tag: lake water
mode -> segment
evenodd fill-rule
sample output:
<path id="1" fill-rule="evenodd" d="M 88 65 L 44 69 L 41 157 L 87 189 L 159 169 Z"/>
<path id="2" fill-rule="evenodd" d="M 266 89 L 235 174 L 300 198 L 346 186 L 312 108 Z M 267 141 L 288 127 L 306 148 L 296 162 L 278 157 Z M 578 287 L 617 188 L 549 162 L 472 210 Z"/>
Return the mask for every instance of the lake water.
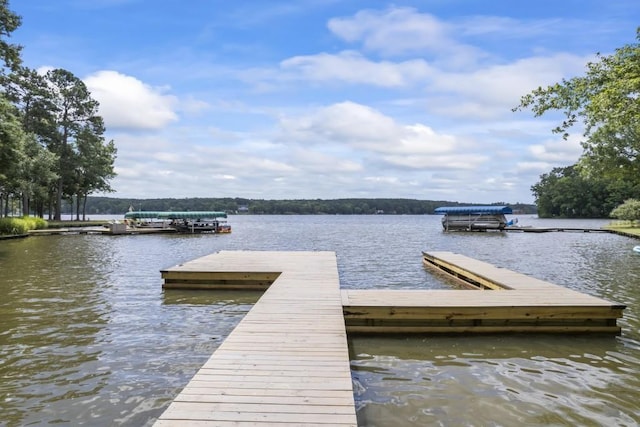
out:
<path id="1" fill-rule="evenodd" d="M 325 250 L 336 251 L 342 288 L 446 288 L 450 286 L 421 266 L 421 251 L 453 251 L 628 306 L 620 323 L 624 331 L 620 337 L 524 335 L 351 337 L 349 341 L 359 426 L 512 426 L 535 425 L 574 426 L 636 426 L 640 421 L 640 255 L 632 251 L 638 240 L 604 233 L 442 233 L 439 216 L 231 216 L 232 235 L 42 236 L 0 242 L 0 425 L 14 426 L 31 425 L 143 426 L 152 424 L 260 296 L 253 293 L 161 290 L 160 270 L 220 250 Z M 609 221 L 542 220 L 529 216 L 519 216 L 520 225 L 547 226 L 599 227 Z"/>

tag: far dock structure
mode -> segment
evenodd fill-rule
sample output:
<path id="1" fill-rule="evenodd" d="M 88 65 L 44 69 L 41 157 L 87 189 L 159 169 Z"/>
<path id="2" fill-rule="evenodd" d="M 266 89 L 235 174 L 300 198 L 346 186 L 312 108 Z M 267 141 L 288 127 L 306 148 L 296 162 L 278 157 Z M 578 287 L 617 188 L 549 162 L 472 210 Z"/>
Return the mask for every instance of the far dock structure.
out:
<path id="1" fill-rule="evenodd" d="M 441 207 L 435 209 L 434 213 L 444 215 L 442 219 L 442 225 L 445 231 L 481 231 L 494 230 L 503 231 L 509 224 L 504 214 L 512 214 L 512 209 L 507 206 L 497 206 L 492 205 L 488 206 L 463 206 Z"/>
<path id="2" fill-rule="evenodd" d="M 126 228 L 141 229 L 171 229 L 175 231 L 187 233 L 231 233 L 231 226 L 226 223 L 227 212 L 218 211 L 132 211 L 125 213 L 125 222 L 128 222 L 131 227 Z"/>
<path id="3" fill-rule="evenodd" d="M 159 418 L 155 426 L 357 426 L 346 333 L 582 333 L 619 334 L 621 330 L 617 323 L 625 306 L 594 297 L 451 252 L 424 252 L 424 264 L 452 276 L 473 290 L 340 290 L 336 258 L 334 252 L 268 252 L 222 251 L 161 271 L 165 289 L 251 289 L 264 291 L 263 295 Z"/>

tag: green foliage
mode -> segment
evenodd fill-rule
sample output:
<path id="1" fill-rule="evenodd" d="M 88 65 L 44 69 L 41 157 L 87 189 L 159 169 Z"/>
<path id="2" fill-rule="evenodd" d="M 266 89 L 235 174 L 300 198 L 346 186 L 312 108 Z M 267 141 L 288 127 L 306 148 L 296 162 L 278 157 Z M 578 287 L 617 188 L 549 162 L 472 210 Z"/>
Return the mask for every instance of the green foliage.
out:
<path id="1" fill-rule="evenodd" d="M 109 182 L 115 175 L 114 164 L 117 150 L 113 141 L 106 143 L 103 136 L 105 130 L 102 118 L 97 115 L 98 103 L 92 99 L 84 83 L 67 70 L 58 69 L 50 71 L 43 77 L 34 70 L 21 67 L 4 80 L 6 98 L 14 105 L 6 102 L 16 113 L 14 120 L 3 120 L 1 124 L 10 124 L 22 132 L 21 140 L 26 140 L 19 149 L 13 150 L 19 155 L 9 161 L 0 161 L 13 167 L 10 171 L 8 166 L 0 169 L 9 172 L 7 179 L 12 186 L 3 193 L 22 198 L 23 213 L 31 212 L 30 201 L 34 204 L 38 214 L 43 215 L 44 205 L 51 205 L 48 201 L 55 200 L 55 214 L 59 219 L 63 200 L 76 199 L 78 215 L 82 203 L 88 194 L 97 191 L 112 191 Z"/>
<path id="2" fill-rule="evenodd" d="M 633 43 L 619 48 L 610 56 L 597 55 L 598 61 L 587 64 L 586 75 L 572 78 L 545 88 L 540 87 L 521 98 L 521 103 L 514 110 L 531 108 L 537 118 L 550 110 L 562 110 L 566 119 L 552 131 L 567 135 L 568 129 L 581 120 L 585 126 L 585 135 L 597 134 L 604 125 L 608 130 L 623 131 L 631 125 L 637 125 L 637 119 L 640 115 L 640 105 L 637 101 L 640 90 L 640 43 Z M 640 41 L 640 27 L 637 33 L 637 40 Z"/>
<path id="3" fill-rule="evenodd" d="M 20 218 L 15 218 L 7 217 L 5 218 L 0 218 L 0 235 L 22 234 L 26 234 L 28 230 L 26 223 Z"/>
<path id="4" fill-rule="evenodd" d="M 547 174 L 542 175 L 540 182 L 532 187 L 538 207 L 540 216 L 583 217 L 604 216 L 627 198 L 638 196 L 640 189 L 640 68 L 640 27 L 636 34 L 637 42 L 619 48 L 610 56 L 597 55 L 597 61 L 587 64 L 586 75 L 569 79 L 545 88 L 541 87 L 522 97 L 520 103 L 513 111 L 530 108 L 537 118 L 551 110 L 563 111 L 564 119 L 553 131 L 568 138 L 570 128 L 579 122 L 584 125 L 583 154 L 578 164 L 567 168 L 557 168 Z"/>
<path id="5" fill-rule="evenodd" d="M 598 176 L 585 176 L 576 164 L 565 168 L 555 168 L 549 173 L 541 175 L 541 180 L 530 188 L 536 199 L 538 214 L 541 218 L 557 217 L 570 218 L 605 218 L 609 216 L 609 212 L 626 198 L 637 193 L 637 187 L 627 183 L 615 180 L 611 180 Z"/>
<path id="6" fill-rule="evenodd" d="M 30 230 L 41 229 L 47 228 L 47 222 L 41 218 L 27 217 L 18 218 L 16 217 L 8 217 L 4 218 L 0 218 L 0 235 L 25 234 Z"/>
<path id="7" fill-rule="evenodd" d="M 454 206 L 464 204 L 450 201 L 435 201 L 408 199 L 338 199 L 326 200 L 318 199 L 296 200 L 260 200 L 240 198 L 209 198 L 159 199 L 125 199 L 102 197 L 88 197 L 87 202 L 87 212 L 92 215 L 99 214 L 123 215 L 130 207 L 134 210 L 159 211 L 224 211 L 230 213 L 271 214 L 339 214 L 343 215 L 364 214 L 407 214 L 411 215 L 432 214 L 435 208 L 442 206 Z M 510 205 L 514 210 L 526 213 L 536 213 L 534 205 L 516 203 Z M 494 203 L 502 205 L 507 203 Z"/>
<path id="8" fill-rule="evenodd" d="M 621 205 L 612 210 L 610 215 L 611 217 L 626 221 L 635 221 L 640 220 L 640 200 L 634 199 L 628 199 Z"/>
<path id="9" fill-rule="evenodd" d="M 3 62 L 5 67 L 16 69 L 19 65 L 21 61 L 20 56 L 21 46 L 8 43 L 4 38 L 7 37 L 21 25 L 21 17 L 8 9 L 8 0 L 0 0 L 0 58 Z"/>
<path id="10" fill-rule="evenodd" d="M 43 218 L 35 217 L 23 217 L 22 219 L 27 223 L 30 230 L 32 229 L 34 230 L 45 229 L 48 227 L 48 223 Z"/>
<path id="11" fill-rule="evenodd" d="M 25 140 L 25 135 L 23 131 L 18 117 L 16 108 L 0 93 L 0 193 L 15 191 L 17 168 L 23 157 L 23 147 Z"/>
<path id="12" fill-rule="evenodd" d="M 558 110 L 563 112 L 565 120 L 552 131 L 567 137 L 570 128 L 580 121 L 584 126 L 584 152 L 580 163 L 588 174 L 605 176 L 612 179 L 626 179 L 636 183 L 640 182 L 640 103 L 638 99 L 640 95 L 640 43 L 635 42 L 619 48 L 610 56 L 597 55 L 598 61 L 587 64 L 587 70 L 584 76 L 575 77 L 545 88 L 541 87 L 522 97 L 520 103 L 513 111 L 530 108 L 536 117 L 541 116 L 551 110 Z M 636 39 L 640 42 L 640 27 Z"/>

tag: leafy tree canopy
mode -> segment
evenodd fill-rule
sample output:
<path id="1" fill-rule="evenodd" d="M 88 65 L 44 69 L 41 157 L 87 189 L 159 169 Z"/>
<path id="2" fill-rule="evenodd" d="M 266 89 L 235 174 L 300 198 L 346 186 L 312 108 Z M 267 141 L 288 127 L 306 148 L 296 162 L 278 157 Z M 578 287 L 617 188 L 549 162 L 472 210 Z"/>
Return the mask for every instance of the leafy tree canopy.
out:
<path id="1" fill-rule="evenodd" d="M 639 186 L 627 181 L 610 179 L 600 176 L 588 176 L 581 174 L 578 164 L 562 168 L 554 168 L 551 172 L 541 175 L 541 180 L 530 188 L 535 196 L 539 216 L 543 218 L 548 217 L 583 218 L 606 218 L 613 209 L 625 200 L 638 192 Z"/>
<path id="2" fill-rule="evenodd" d="M 628 199 L 621 205 L 616 208 L 611 212 L 611 216 L 618 219 L 630 221 L 640 220 L 640 200 L 632 199 Z"/>
<path id="3" fill-rule="evenodd" d="M 11 33 L 17 29 L 21 24 L 21 17 L 9 10 L 8 4 L 8 0 L 0 0 L 0 59 L 4 62 L 4 66 L 14 70 L 20 65 L 21 61 L 20 56 L 21 46 L 9 43 L 6 38 L 10 37 Z"/>
<path id="4" fill-rule="evenodd" d="M 585 123 L 585 136 L 597 134 L 603 126 L 609 131 L 624 131 L 631 125 L 637 125 L 640 114 L 640 104 L 637 99 L 640 94 L 640 29 L 636 32 L 638 42 L 616 49 L 615 53 L 609 56 L 596 55 L 599 61 L 588 63 L 586 75 L 569 79 L 545 88 L 540 87 L 521 98 L 521 103 L 514 110 L 531 108 L 537 118 L 550 110 L 563 110 L 566 119 L 552 131 L 567 137 L 569 128 L 581 119 Z"/>
<path id="5" fill-rule="evenodd" d="M 640 160 L 640 27 L 636 37 L 637 41 L 617 49 L 609 56 L 597 55 L 598 61 L 587 64 L 587 70 L 584 76 L 575 77 L 544 88 L 541 87 L 522 97 L 520 103 L 513 111 L 530 108 L 536 117 L 541 116 L 551 110 L 563 111 L 564 119 L 552 132 L 563 134 L 564 138 L 568 137 L 570 128 L 580 121 L 584 126 L 584 153 L 580 163 L 584 172 L 594 174 L 604 174 L 613 178 L 639 180 Z"/>

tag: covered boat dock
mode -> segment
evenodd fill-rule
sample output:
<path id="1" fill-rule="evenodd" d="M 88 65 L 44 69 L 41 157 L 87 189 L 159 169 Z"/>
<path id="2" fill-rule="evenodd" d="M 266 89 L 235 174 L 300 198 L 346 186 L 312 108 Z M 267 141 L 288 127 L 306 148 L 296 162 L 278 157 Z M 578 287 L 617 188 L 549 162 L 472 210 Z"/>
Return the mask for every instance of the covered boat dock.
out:
<path id="1" fill-rule="evenodd" d="M 513 212 L 511 208 L 507 206 L 502 206 L 490 205 L 488 206 L 464 206 L 442 207 L 435 209 L 435 214 L 444 214 L 442 224 L 445 231 L 479 231 L 496 230 L 503 231 L 509 224 L 504 214 L 512 214 Z"/>

